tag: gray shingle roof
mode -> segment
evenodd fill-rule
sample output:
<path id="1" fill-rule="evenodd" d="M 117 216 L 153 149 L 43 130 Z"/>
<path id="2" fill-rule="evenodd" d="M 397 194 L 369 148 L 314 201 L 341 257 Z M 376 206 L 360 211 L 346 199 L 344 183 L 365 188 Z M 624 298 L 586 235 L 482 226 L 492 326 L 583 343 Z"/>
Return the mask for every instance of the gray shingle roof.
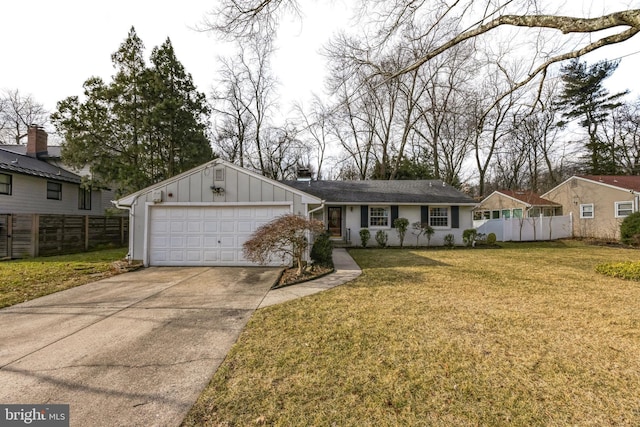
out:
<path id="1" fill-rule="evenodd" d="M 81 183 L 81 178 L 77 175 L 38 159 L 28 156 L 15 153 L 17 152 L 0 149 L 0 170 L 4 171 L 24 174 L 54 180 L 75 183 Z"/>
<path id="2" fill-rule="evenodd" d="M 465 204 L 473 205 L 477 204 L 475 200 L 449 185 L 445 185 L 439 180 L 366 180 L 364 181 L 282 181 L 284 184 L 320 198 L 329 203 L 351 203 L 356 204 L 379 203 L 389 203 L 400 204 L 404 203 L 421 204 L 439 203 L 460 205 Z"/>

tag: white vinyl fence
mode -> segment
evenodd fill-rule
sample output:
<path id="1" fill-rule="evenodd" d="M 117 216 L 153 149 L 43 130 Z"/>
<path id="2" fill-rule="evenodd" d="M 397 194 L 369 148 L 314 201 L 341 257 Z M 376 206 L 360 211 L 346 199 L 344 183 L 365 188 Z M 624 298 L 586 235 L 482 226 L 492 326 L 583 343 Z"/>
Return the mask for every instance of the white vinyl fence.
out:
<path id="1" fill-rule="evenodd" d="M 553 240 L 572 237 L 572 215 L 567 216 L 542 216 L 534 218 L 507 218 L 474 221 L 474 228 L 480 233 L 488 234 L 494 232 L 498 241 L 530 241 Z"/>

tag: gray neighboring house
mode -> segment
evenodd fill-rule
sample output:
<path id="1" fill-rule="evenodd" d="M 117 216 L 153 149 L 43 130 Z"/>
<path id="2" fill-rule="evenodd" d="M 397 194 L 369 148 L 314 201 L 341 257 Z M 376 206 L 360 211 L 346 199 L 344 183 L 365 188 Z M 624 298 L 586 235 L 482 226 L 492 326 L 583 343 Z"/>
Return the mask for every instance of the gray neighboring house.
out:
<path id="1" fill-rule="evenodd" d="M 474 199 L 440 180 L 375 180 L 353 181 L 326 181 L 299 180 L 282 182 L 288 186 L 315 196 L 322 200 L 322 204 L 314 204 L 309 207 L 316 218 L 323 220 L 332 239 L 348 246 L 358 246 L 362 243 L 358 232 L 364 228 L 369 229 L 371 236 L 368 246 L 376 246 L 375 235 L 379 229 L 387 233 L 389 246 L 397 246 L 401 243 L 393 224 L 394 220 L 401 217 L 408 219 L 410 225 L 404 240 L 404 245 L 416 245 L 416 236 L 412 234 L 411 224 L 416 222 L 427 223 L 436 230 L 429 243 L 433 245 L 443 245 L 446 234 L 454 234 L 455 244 L 462 244 L 462 231 L 473 227 L 473 208 L 478 204 Z M 427 241 L 424 237 L 420 237 L 420 245 L 426 245 Z"/>
<path id="2" fill-rule="evenodd" d="M 97 189 L 89 190 L 81 188 L 82 176 L 63 167 L 60 156 L 60 147 L 54 146 L 49 147 L 47 141 L 47 133 L 41 128 L 33 126 L 28 129 L 27 145 L 0 145 L 0 214 L 52 214 L 75 215 L 105 215 L 105 209 L 113 208 L 110 202 L 115 196 L 114 191 Z"/>

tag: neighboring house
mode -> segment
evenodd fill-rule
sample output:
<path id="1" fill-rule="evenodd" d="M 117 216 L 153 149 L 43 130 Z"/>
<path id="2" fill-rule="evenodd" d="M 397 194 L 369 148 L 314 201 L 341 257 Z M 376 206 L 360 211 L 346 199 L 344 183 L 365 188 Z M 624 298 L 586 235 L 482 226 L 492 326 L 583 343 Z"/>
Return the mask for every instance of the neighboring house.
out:
<path id="1" fill-rule="evenodd" d="M 622 220 L 631 213 L 638 211 L 640 191 L 640 176 L 598 176 L 587 175 L 572 177 L 541 196 L 563 205 L 563 211 L 565 215 L 571 214 L 573 218 L 573 237 L 606 239 L 617 240 L 620 236 L 619 230 Z"/>
<path id="2" fill-rule="evenodd" d="M 352 244 L 359 245 L 358 231 L 363 227 L 371 229 L 373 246 L 375 230 L 386 230 L 391 244 L 398 240 L 391 219 L 404 216 L 411 222 L 429 222 L 437 231 L 431 242 L 442 244 L 444 235 L 453 233 L 457 243 L 462 243 L 462 231 L 472 225 L 472 209 L 475 203 L 472 199 L 440 181 L 336 181 L 332 182 L 304 181 L 278 182 L 220 159 L 216 159 L 152 186 L 118 200 L 115 206 L 130 210 L 129 258 L 142 261 L 144 265 L 169 266 L 254 265 L 243 258 L 242 245 L 258 227 L 286 213 L 322 218 L 336 239 L 346 240 L 350 229 Z M 410 244 L 412 237 L 408 230 L 405 243 Z"/>
<path id="3" fill-rule="evenodd" d="M 563 214 L 562 205 L 558 203 L 545 199 L 536 193 L 528 191 L 499 190 L 501 191 L 495 191 L 483 200 L 480 203 L 474 210 L 474 220 L 478 220 L 520 218 L 524 218 L 544 216 L 559 216 Z"/>
<path id="4" fill-rule="evenodd" d="M 353 181 L 321 181 L 300 180 L 283 182 L 287 185 L 315 196 L 323 200 L 323 205 L 317 204 L 310 206 L 316 217 L 324 218 L 327 229 L 332 239 L 342 241 L 348 245 L 358 246 L 362 243 L 358 232 L 364 228 L 369 229 L 371 235 L 370 246 L 376 246 L 375 235 L 379 229 L 387 233 L 389 246 L 399 246 L 399 238 L 393 223 L 396 218 L 406 218 L 409 222 L 409 228 L 405 237 L 405 245 L 415 244 L 411 226 L 414 222 L 427 223 L 436 231 L 429 242 L 434 245 L 442 245 L 446 234 L 453 234 L 457 244 L 462 244 L 463 231 L 472 227 L 472 210 L 477 203 L 470 197 L 439 180 L 375 180 Z M 426 239 L 421 236 L 421 244 L 426 244 Z"/>
<path id="5" fill-rule="evenodd" d="M 27 145 L 0 145 L 0 214 L 53 214 L 76 215 L 104 215 L 107 208 L 112 208 L 110 201 L 115 195 L 110 191 L 85 189 L 81 187 L 82 177 L 61 166 L 59 147 L 47 147 L 47 133 L 41 128 L 33 126 L 28 129 Z"/>

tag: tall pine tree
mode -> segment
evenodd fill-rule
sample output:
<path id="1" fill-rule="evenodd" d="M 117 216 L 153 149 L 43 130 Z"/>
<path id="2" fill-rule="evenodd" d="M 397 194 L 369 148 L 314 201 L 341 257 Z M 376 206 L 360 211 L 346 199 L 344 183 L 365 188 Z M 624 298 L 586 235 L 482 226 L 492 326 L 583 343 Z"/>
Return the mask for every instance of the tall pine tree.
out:
<path id="1" fill-rule="evenodd" d="M 626 91 L 611 95 L 603 85 L 604 80 L 611 76 L 620 62 L 614 61 L 599 61 L 588 68 L 587 63 L 574 59 L 561 69 L 561 76 L 564 86 L 562 93 L 558 97 L 558 106 L 564 110 L 563 117 L 568 120 L 577 119 L 580 126 L 586 130 L 588 139 L 584 145 L 588 153 L 584 169 L 586 173 L 600 175 L 610 175 L 617 174 L 619 170 L 616 160 L 616 146 L 608 143 L 600 135 L 601 128 L 613 110 L 620 105 L 619 98 L 629 93 Z M 567 121 L 563 121 L 558 124 L 562 126 L 567 125 Z"/>
<path id="2" fill-rule="evenodd" d="M 64 138 L 62 153 L 65 162 L 79 168 L 89 166 L 94 184 L 115 186 L 119 194 L 131 193 L 159 181 L 170 177 L 211 159 L 213 155 L 207 133 L 209 109 L 204 94 L 198 92 L 190 76 L 176 57 L 169 39 L 160 47 L 153 50 L 151 67 L 147 67 L 144 58 L 144 45 L 133 27 L 123 43 L 111 58 L 116 72 L 109 84 L 96 77 L 89 78 L 84 85 L 84 101 L 74 96 L 59 102 L 57 110 L 52 116 L 53 123 Z"/>
<path id="3" fill-rule="evenodd" d="M 207 137 L 208 119 L 211 112 L 204 94 L 198 92 L 191 75 L 186 72 L 182 64 L 177 59 L 171 42 L 168 37 L 162 46 L 153 49 L 151 56 L 152 66 L 151 70 L 152 76 L 150 94 L 155 101 L 150 105 L 149 120 L 153 133 L 152 145 L 156 145 L 158 158 L 162 165 L 166 165 L 167 174 L 171 176 L 202 163 L 202 159 L 211 159 L 212 151 Z"/>

